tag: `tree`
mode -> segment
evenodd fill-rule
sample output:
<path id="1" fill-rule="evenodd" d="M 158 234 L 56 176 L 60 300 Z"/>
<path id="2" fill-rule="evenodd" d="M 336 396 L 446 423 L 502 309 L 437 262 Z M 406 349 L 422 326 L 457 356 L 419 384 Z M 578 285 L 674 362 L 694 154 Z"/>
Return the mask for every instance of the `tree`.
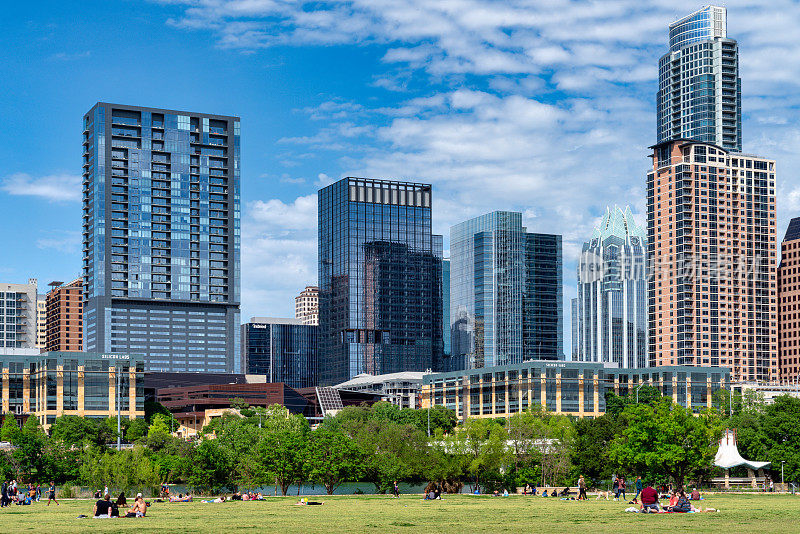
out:
<path id="1" fill-rule="evenodd" d="M 587 485 L 591 479 L 595 483 L 611 477 L 613 469 L 608 454 L 612 441 L 624 428 L 620 421 L 606 414 L 597 418 L 585 418 L 579 419 L 575 422 L 576 440 L 573 462 L 579 473 L 587 477 Z"/>
<path id="2" fill-rule="evenodd" d="M 127 420 L 125 424 L 124 434 L 126 441 L 131 443 L 143 438 L 148 435 L 149 428 L 145 419 L 141 418 Z"/>
<path id="3" fill-rule="evenodd" d="M 151 423 L 148 432 L 148 437 L 153 436 L 157 434 L 170 434 L 169 419 L 161 413 L 155 414 L 151 420 Z"/>
<path id="4" fill-rule="evenodd" d="M 709 468 L 713 459 L 715 442 L 719 439 L 721 431 L 719 418 L 715 411 L 707 411 L 696 417 L 691 411 L 673 403 L 671 399 L 665 398 L 653 405 L 640 404 L 627 406 L 622 414 L 626 427 L 613 440 L 609 454 L 610 460 L 621 470 L 632 470 L 637 474 L 651 481 L 661 477 L 670 477 L 679 485 L 683 485 L 686 478 L 698 472 Z"/>
<path id="5" fill-rule="evenodd" d="M 336 488 L 346 481 L 359 479 L 363 472 L 363 459 L 352 440 L 340 431 L 335 431 L 324 428 L 319 428 L 309 433 L 304 455 L 308 478 L 325 486 L 328 495 L 332 495 Z"/>
<path id="6" fill-rule="evenodd" d="M 234 470 L 234 464 L 231 453 L 217 439 L 204 439 L 197 447 L 192 459 L 189 482 L 193 488 L 203 491 L 218 491 L 222 489 L 231 487 L 231 474 Z"/>
<path id="7" fill-rule="evenodd" d="M 3 422 L 2 427 L 0 430 L 0 438 L 4 441 L 9 442 L 13 442 L 18 434 L 20 429 L 18 424 L 14 415 L 10 413 L 6 413 Z"/>
<path id="8" fill-rule="evenodd" d="M 266 431 L 264 438 L 261 443 L 260 454 L 264 461 L 267 473 L 272 477 L 284 496 L 287 494 L 288 488 L 291 484 L 301 479 L 303 475 L 303 463 L 307 432 L 306 428 L 295 428 L 271 429 Z"/>

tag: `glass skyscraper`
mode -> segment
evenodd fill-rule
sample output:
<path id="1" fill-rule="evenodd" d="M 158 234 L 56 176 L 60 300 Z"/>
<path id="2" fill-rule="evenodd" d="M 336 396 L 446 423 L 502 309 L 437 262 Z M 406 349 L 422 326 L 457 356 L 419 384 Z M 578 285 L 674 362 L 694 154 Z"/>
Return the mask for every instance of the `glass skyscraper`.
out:
<path id="1" fill-rule="evenodd" d="M 239 344 L 240 262 L 240 120 L 235 117 L 102 103 L 97 103 L 83 118 L 83 210 L 84 350 L 96 352 L 119 352 L 143 355 L 147 371 L 241 372 Z"/>
<path id="2" fill-rule="evenodd" d="M 451 349 L 454 358 L 463 358 L 465 367 L 472 368 L 518 363 L 526 359 L 560 359 L 563 351 L 563 320 L 561 258 L 561 236 L 528 233 L 522 223 L 522 213 L 497 211 L 461 223 L 451 228 L 450 318 Z"/>
<path id="3" fill-rule="evenodd" d="M 735 40 L 727 38 L 726 8 L 717 6 L 708 6 L 669 25 L 670 50 L 659 61 L 659 85 L 657 97 L 657 138 L 659 143 L 670 140 L 684 138 L 715 144 L 727 150 L 740 152 L 742 148 L 741 132 L 741 84 L 738 61 L 738 46 Z"/>
<path id="4" fill-rule="evenodd" d="M 615 363 L 624 368 L 640 368 L 649 366 L 647 354 L 648 306 L 647 300 L 646 233 L 637 225 L 629 208 L 623 210 L 615 206 L 613 210 L 607 210 L 599 227 L 594 230 L 591 240 L 583 244 L 577 273 L 578 285 L 578 295 L 573 308 L 573 323 L 577 346 L 572 348 L 577 360 L 600 363 Z"/>
<path id="5" fill-rule="evenodd" d="M 268 383 L 281 382 L 293 388 L 311 387 L 316 385 L 314 375 L 316 363 L 318 326 L 303 324 L 302 319 L 267 318 L 254 317 L 247 323 L 242 325 L 242 345 L 243 369 L 246 374 L 266 375 Z"/>
<path id="6" fill-rule="evenodd" d="M 355 178 L 345 178 L 319 191 L 319 245 L 320 317 L 318 378 L 320 385 L 334 385 L 351 379 L 360 373 L 381 374 L 405 371 L 426 371 L 441 359 L 443 348 L 442 329 L 442 237 L 431 233 L 431 186 L 427 184 Z"/>

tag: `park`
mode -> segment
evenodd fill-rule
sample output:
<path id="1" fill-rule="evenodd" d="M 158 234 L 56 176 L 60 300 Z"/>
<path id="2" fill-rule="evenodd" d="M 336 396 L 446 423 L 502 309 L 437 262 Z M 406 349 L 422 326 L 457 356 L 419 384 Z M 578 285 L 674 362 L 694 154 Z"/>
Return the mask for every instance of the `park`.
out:
<path id="1" fill-rule="evenodd" d="M 403 495 L 398 499 L 385 495 L 322 496 L 323 506 L 295 506 L 297 497 L 274 497 L 255 502 L 191 503 L 151 503 L 147 517 L 140 519 L 77 519 L 78 514 L 91 515 L 93 500 L 62 500 L 60 506 L 46 506 L 44 501 L 28 506 L 13 506 L 0 513 L 0 527 L 3 531 L 96 532 L 237 532 L 273 530 L 277 532 L 320 532 L 343 531 L 376 532 L 514 532 L 561 533 L 582 530 L 601 533 L 635 529 L 641 532 L 687 531 L 709 533 L 754 532 L 796 532 L 800 516 L 800 496 L 789 494 L 710 494 L 704 496 L 705 506 L 720 509 L 715 513 L 669 514 L 644 514 L 624 513 L 627 503 L 601 500 L 578 501 L 516 495 L 505 498 L 485 495 L 447 495 L 436 501 L 423 501 L 421 495 Z"/>

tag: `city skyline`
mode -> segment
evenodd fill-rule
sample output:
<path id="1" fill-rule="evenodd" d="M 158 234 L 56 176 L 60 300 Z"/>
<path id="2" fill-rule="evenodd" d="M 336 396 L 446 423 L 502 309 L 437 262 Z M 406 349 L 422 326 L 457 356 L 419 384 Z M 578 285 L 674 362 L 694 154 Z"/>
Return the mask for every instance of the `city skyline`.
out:
<path id="1" fill-rule="evenodd" d="M 633 204 L 639 224 L 644 220 L 644 189 L 641 178 L 648 165 L 641 148 L 653 141 L 656 62 L 668 44 L 667 25 L 702 5 L 666 8 L 630 8 L 624 16 L 609 10 L 593 16 L 575 6 L 560 15 L 562 24 L 572 19 L 595 29 L 573 45 L 566 42 L 577 34 L 574 26 L 546 28 L 540 41 L 532 41 L 532 54 L 516 54 L 486 28 L 459 17 L 447 35 L 489 35 L 486 47 L 460 52 L 435 35 L 426 49 L 417 38 L 393 36 L 391 43 L 359 44 L 339 34 L 338 46 L 313 45 L 288 31 L 284 44 L 244 42 L 215 32 L 210 26 L 188 31 L 191 16 L 181 5 L 146 4 L 153 21 L 132 18 L 131 28 L 148 27 L 155 42 L 150 47 L 135 39 L 125 44 L 145 58 L 154 58 L 159 44 L 174 43 L 176 60 L 206 50 L 213 70 L 240 75 L 243 87 L 232 88 L 235 99 L 208 85 L 181 87 L 177 93 L 131 84 L 109 83 L 113 78 L 92 70 L 92 90 L 75 90 L 68 72 L 92 66 L 120 49 L 109 36 L 92 32 L 91 22 L 80 21 L 84 41 L 63 39 L 65 11 L 54 4 L 48 24 L 19 24 L 3 39 L 24 41 L 29 67 L 12 60 L 5 64 L 17 71 L 8 101 L 17 101 L 19 109 L 4 108 L 12 130 L 33 133 L 32 128 L 43 128 L 37 135 L 14 137 L 0 153 L 10 164 L 0 176 L 4 226 L 14 238 L 5 240 L 9 254 L 0 280 L 22 283 L 31 276 L 45 282 L 79 275 L 80 255 L 74 243 L 79 234 L 79 205 L 73 200 L 80 190 L 74 133 L 45 130 L 46 120 L 77 124 L 80 116 L 96 99 L 141 105 L 206 110 L 243 116 L 244 127 L 259 131 L 275 115 L 281 133 L 255 137 L 243 156 L 245 231 L 251 239 L 244 255 L 245 316 L 267 313 L 291 316 L 292 297 L 307 284 L 315 283 L 315 193 L 320 172 L 333 179 L 346 174 L 428 181 L 436 186 L 441 212 L 434 214 L 434 232 L 441 233 L 464 216 L 494 209 L 515 209 L 527 214 L 523 223 L 532 230 L 564 233 L 564 302 L 574 295 L 574 266 L 581 241 L 599 220 L 606 204 Z M 767 154 L 788 170 L 798 161 L 790 149 L 795 130 L 790 60 L 777 64 L 783 55 L 773 53 L 777 42 L 793 47 L 779 27 L 797 20 L 797 6 L 739 4 L 728 7 L 729 34 L 739 40 L 744 93 L 745 151 Z M 800 209 L 800 192 L 788 173 L 778 181 L 779 229 Z M 462 125 L 465 131 L 487 131 L 509 149 L 482 151 L 473 134 L 448 145 L 447 132 Z M 356 54 L 360 60 L 332 78 L 329 72 L 309 76 L 313 67 Z M 365 40 L 385 18 L 363 4 L 352 7 L 365 17 Z M 616 85 L 606 80 L 611 74 L 645 64 L 650 72 L 638 71 L 640 78 Z M 560 192 L 547 191 L 547 176 L 529 170 L 541 162 L 559 174 Z M 279 76 L 267 87 L 242 68 L 254 64 Z M 276 87 L 308 76 L 293 102 Z M 572 85 L 582 72 L 598 82 L 597 88 Z M 510 5 L 531 26 L 539 29 L 532 12 Z M 356 153 L 332 148 L 336 143 L 350 147 L 356 142 L 370 149 Z M 607 33 L 624 19 L 631 25 L 614 39 Z M 53 93 L 56 84 L 35 84 L 48 79 L 62 79 L 68 90 Z M 525 37 L 521 24 L 511 24 L 515 44 Z M 403 92 L 385 89 L 391 80 L 402 82 L 407 77 Z M 554 141 L 533 152 L 528 148 L 551 134 Z M 586 166 L 576 166 L 570 149 L 577 146 Z M 148 61 L 169 80 L 178 79 L 157 62 Z M 594 54 L 577 46 L 602 46 L 609 54 Z M 308 71 L 298 72 L 297 59 L 310 56 Z M 96 5 L 99 14 L 112 16 L 114 7 Z M 25 12 L 11 11 L 11 21 L 27 20 Z M 275 101 L 265 108 L 251 104 L 255 99 Z M 596 179 L 589 168 L 612 169 Z M 435 157 L 438 146 L 442 151 L 455 165 Z M 445 59 L 471 58 L 461 67 Z M 598 182 L 614 184 L 598 196 Z M 607 121 L 603 130 L 593 125 L 597 117 Z M 454 155 L 448 147 L 460 145 L 467 149 Z M 322 152 L 311 158 L 308 143 Z M 405 166 L 394 154 L 411 156 Z M 464 70 L 476 79 L 462 83 Z M 550 151 L 562 162 L 541 155 Z M 287 14 L 298 28 L 305 24 Z M 43 45 L 54 39 L 63 47 Z M 126 60 L 127 69 L 142 68 Z M 781 9 L 781 18 L 769 15 Z"/>

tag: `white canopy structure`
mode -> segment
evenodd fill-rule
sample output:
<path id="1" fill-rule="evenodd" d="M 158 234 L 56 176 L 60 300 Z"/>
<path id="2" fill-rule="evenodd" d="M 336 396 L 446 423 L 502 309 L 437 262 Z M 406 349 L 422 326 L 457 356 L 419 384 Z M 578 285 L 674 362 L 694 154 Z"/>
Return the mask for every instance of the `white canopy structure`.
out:
<path id="1" fill-rule="evenodd" d="M 762 462 L 745 460 L 739 453 L 736 440 L 736 434 L 734 430 L 727 429 L 723 434 L 714 461 L 714 465 L 726 469 L 744 465 L 755 472 L 771 464 L 771 462 Z"/>

